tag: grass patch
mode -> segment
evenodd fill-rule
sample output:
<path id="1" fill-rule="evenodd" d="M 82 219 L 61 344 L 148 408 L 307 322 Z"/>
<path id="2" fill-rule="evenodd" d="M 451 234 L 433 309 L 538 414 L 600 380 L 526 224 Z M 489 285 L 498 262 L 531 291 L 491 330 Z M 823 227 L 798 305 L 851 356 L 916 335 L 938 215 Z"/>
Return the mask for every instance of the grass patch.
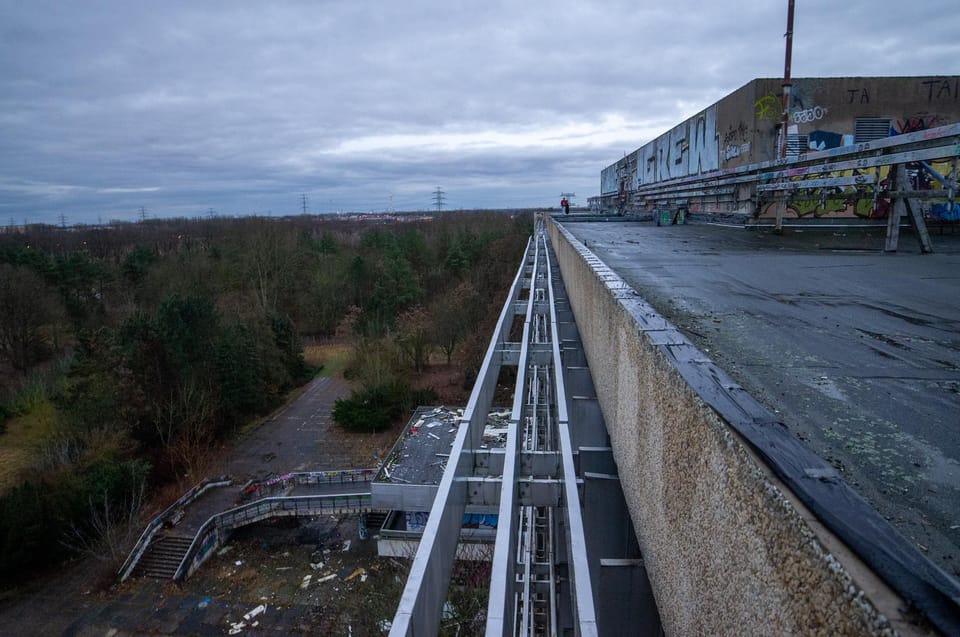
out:
<path id="1" fill-rule="evenodd" d="M 0 435 L 0 495 L 4 494 L 20 483 L 32 464 L 34 453 L 45 432 L 50 429 L 56 418 L 55 408 L 49 403 L 36 406 L 30 413 L 12 418 L 6 423 L 6 431 Z"/>
<path id="2" fill-rule="evenodd" d="M 337 378 L 342 378 L 343 372 L 349 363 L 353 348 L 349 343 L 333 341 L 331 342 L 311 344 L 304 347 L 304 359 L 307 363 L 315 368 L 321 368 L 318 375 Z"/>

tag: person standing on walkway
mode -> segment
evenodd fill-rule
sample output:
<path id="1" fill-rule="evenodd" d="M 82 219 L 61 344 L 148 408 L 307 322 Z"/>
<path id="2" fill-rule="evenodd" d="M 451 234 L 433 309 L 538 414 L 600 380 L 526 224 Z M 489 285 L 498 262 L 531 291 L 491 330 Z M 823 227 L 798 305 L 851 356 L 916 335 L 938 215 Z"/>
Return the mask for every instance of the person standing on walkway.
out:
<path id="1" fill-rule="evenodd" d="M 561 199 L 561 206 L 564 210 L 564 214 L 569 214 L 569 203 L 565 196 L 564 198 Z"/>

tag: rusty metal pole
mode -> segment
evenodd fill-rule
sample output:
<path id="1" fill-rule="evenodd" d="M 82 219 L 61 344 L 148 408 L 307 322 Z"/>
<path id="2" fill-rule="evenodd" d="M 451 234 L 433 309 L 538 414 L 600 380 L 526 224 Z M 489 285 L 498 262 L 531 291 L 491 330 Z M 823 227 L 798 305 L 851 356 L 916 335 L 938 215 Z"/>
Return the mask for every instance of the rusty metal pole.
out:
<path id="1" fill-rule="evenodd" d="M 784 78 L 782 88 L 782 113 L 779 155 L 779 160 L 784 161 L 787 155 L 787 146 L 789 115 L 791 92 L 791 68 L 794 10 L 795 0 L 788 0 L 788 7 L 785 55 Z M 775 232 L 782 232 L 782 223 L 786 207 L 786 190 L 782 194 L 782 198 L 777 207 L 777 213 L 775 227 Z"/>

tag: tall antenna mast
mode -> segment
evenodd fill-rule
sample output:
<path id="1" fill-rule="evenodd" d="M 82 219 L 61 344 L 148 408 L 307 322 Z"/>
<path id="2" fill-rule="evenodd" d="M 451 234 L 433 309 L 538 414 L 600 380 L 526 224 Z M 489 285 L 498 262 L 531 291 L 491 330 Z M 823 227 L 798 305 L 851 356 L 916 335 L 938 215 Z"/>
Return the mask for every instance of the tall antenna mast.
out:
<path id="1" fill-rule="evenodd" d="M 788 149 L 788 138 L 789 112 L 791 101 L 791 68 L 794 10 L 795 0 L 788 0 L 787 30 L 785 36 L 786 40 L 783 91 L 782 116 L 780 136 L 780 147 L 778 151 L 778 158 L 781 162 L 786 160 Z M 783 227 L 782 223 L 786 208 L 787 192 L 781 192 L 782 199 L 777 202 L 774 230 L 776 234 L 782 233 Z"/>
<path id="2" fill-rule="evenodd" d="M 301 200 L 302 214 L 305 215 L 307 214 L 307 196 L 304 192 L 301 195 Z"/>
<path id="3" fill-rule="evenodd" d="M 795 0 L 788 0 L 788 9 L 785 54 L 783 89 L 781 140 L 779 159 L 785 159 L 787 155 L 787 135 L 791 97 L 791 90 L 792 86 L 791 77 L 792 42 L 793 37 L 794 15 L 794 10 Z"/>

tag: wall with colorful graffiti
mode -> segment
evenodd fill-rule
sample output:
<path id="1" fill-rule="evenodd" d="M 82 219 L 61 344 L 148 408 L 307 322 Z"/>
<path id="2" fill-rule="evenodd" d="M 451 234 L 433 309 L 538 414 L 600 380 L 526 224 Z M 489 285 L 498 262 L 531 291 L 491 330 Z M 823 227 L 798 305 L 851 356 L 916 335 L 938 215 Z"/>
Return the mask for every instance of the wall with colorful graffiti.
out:
<path id="1" fill-rule="evenodd" d="M 794 78 L 787 115 L 787 147 L 793 156 L 960 122 L 960 77 L 952 76 L 907 77 Z M 632 190 L 669 180 L 770 161 L 778 159 L 783 123 L 783 80 L 776 78 L 760 78 L 752 81 L 601 171 L 601 195 L 623 199 L 623 189 Z M 837 216 L 886 217 L 885 202 L 862 197 L 863 191 L 854 186 L 806 193 L 806 199 L 794 201 L 790 213 L 799 216 Z M 710 210 L 711 204 L 706 201 L 690 201 L 690 210 Z M 718 205 L 717 211 L 726 212 L 740 208 L 739 202 Z M 762 217 L 769 212 L 761 200 L 758 212 Z M 875 179 L 886 179 L 885 173 Z"/>
<path id="2" fill-rule="evenodd" d="M 862 174 L 870 178 L 871 188 L 864 188 L 853 185 L 849 186 L 803 190 L 789 200 L 785 213 L 787 218 L 843 218 L 886 219 L 892 203 L 885 197 L 874 197 L 872 184 L 878 184 L 882 191 L 890 185 L 890 166 L 882 166 L 868 171 L 851 170 L 837 171 L 815 175 L 817 179 L 844 177 L 855 177 Z M 943 190 L 943 185 L 931 176 L 929 172 L 918 165 L 908 167 L 907 174 L 910 181 L 909 190 Z M 960 208 L 955 203 L 953 208 L 943 202 L 919 202 L 920 206 L 927 206 L 922 211 L 926 216 L 951 221 L 960 220 Z M 760 218 L 775 218 L 778 204 L 771 199 L 761 203 L 759 214 Z M 930 168 L 941 175 L 949 175 L 953 169 L 952 162 L 948 161 L 929 162 Z M 803 181 L 798 176 L 792 181 Z"/>
<path id="3" fill-rule="evenodd" d="M 787 131 L 800 145 L 800 151 L 820 151 L 864 141 L 863 137 L 879 138 L 942 126 L 960 121 L 960 77 L 933 77 L 845 78 L 798 78 L 792 82 Z M 774 133 L 770 138 L 778 140 L 782 117 L 782 81 L 778 79 L 755 79 L 757 97 L 754 103 L 755 124 L 758 132 Z M 752 161 L 764 161 L 764 157 L 755 157 Z"/>
<path id="4" fill-rule="evenodd" d="M 714 105 L 685 121 L 639 149 L 636 156 L 637 174 L 632 181 L 638 185 L 654 183 L 671 179 L 710 172 L 719 169 L 719 153 L 717 131 L 717 109 Z"/>
<path id="5" fill-rule="evenodd" d="M 601 173 L 601 193 L 605 194 L 617 192 L 618 184 L 617 176 L 620 161 L 603 169 Z"/>

